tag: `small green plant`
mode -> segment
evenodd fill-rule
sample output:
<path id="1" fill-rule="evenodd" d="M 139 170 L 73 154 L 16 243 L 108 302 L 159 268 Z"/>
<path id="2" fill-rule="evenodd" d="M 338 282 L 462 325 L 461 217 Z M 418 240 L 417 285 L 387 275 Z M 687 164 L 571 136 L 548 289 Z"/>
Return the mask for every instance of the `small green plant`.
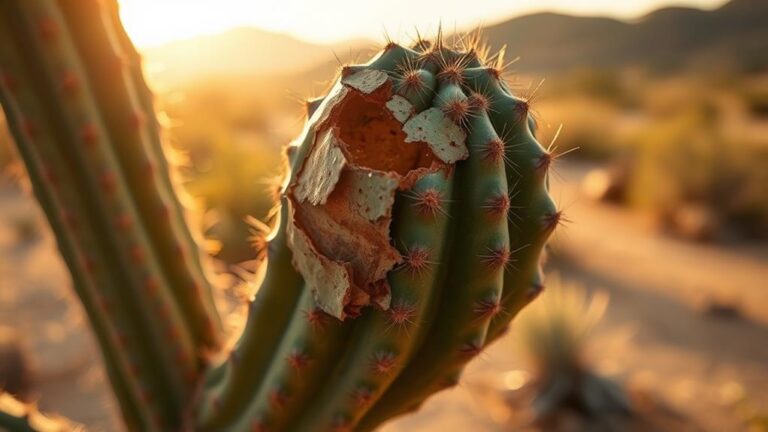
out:
<path id="1" fill-rule="evenodd" d="M 598 416 L 602 414 L 627 414 L 631 410 L 628 398 L 617 384 L 595 374 L 591 369 L 585 357 L 588 341 L 595 327 L 601 320 L 608 304 L 608 295 L 600 291 L 590 296 L 582 287 L 563 285 L 557 277 L 550 276 L 547 290 L 535 304 L 527 308 L 516 321 L 515 331 L 521 347 L 528 357 L 533 370 L 536 393 L 533 405 L 534 414 L 537 420 L 544 423 L 553 420 L 562 409 L 572 409 L 588 417 Z"/>
<path id="2" fill-rule="evenodd" d="M 393 417 L 415 409 L 430 395 L 456 384 L 466 363 L 504 332 L 513 316 L 537 295 L 542 285 L 539 255 L 562 216 L 547 192 L 548 170 L 556 157 L 537 143 L 529 102 L 513 95 L 502 78 L 504 60 L 466 38 L 450 48 L 440 33 L 433 43 L 419 39 L 412 49 L 391 42 L 369 63 L 345 67 L 328 94 L 307 104 L 309 119 L 302 134 L 286 151 L 290 166 L 280 193 L 281 205 L 275 229 L 262 241 L 267 257 L 244 331 L 233 348 L 225 349 L 208 269 L 186 220 L 188 213 L 177 196 L 151 94 L 142 77 L 140 59 L 120 25 L 115 0 L 8 0 L 0 3 L 0 100 L 36 195 L 47 216 L 102 351 L 105 366 L 128 429 L 146 431 L 185 430 L 281 431 L 370 430 Z"/>

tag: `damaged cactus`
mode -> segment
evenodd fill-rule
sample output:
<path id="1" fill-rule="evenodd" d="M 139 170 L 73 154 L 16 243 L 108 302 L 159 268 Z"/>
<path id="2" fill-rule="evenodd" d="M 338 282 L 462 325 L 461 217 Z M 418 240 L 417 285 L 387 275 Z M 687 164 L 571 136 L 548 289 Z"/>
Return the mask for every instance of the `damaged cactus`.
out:
<path id="1" fill-rule="evenodd" d="M 204 429 L 213 430 L 228 426 L 238 430 L 369 430 L 391 417 L 415 408 L 433 393 L 457 383 L 464 365 L 504 331 L 514 314 L 542 289 L 538 259 L 544 244 L 561 217 L 546 191 L 546 175 L 552 157 L 539 145 L 531 132 L 527 102 L 511 95 L 495 67 L 486 65 L 475 50 L 449 50 L 439 39 L 433 47 L 422 41 L 416 50 L 390 44 L 368 64 L 345 67 L 329 94 L 308 104 L 308 122 L 301 136 L 288 149 L 291 170 L 283 186 L 283 216 L 270 245 L 269 268 L 252 307 L 247 329 L 227 363 L 210 373 L 212 377 L 199 419 Z M 266 322 L 267 313 L 282 309 L 286 322 Z M 272 325 L 281 331 L 261 331 L 260 347 L 252 346 L 259 328 Z M 250 401 L 242 396 L 258 387 Z"/>
<path id="2" fill-rule="evenodd" d="M 502 78 L 503 54 L 490 58 L 474 42 L 448 48 L 440 34 L 433 44 L 420 39 L 412 49 L 391 42 L 368 64 L 345 67 L 327 95 L 307 103 L 308 123 L 286 153 L 290 168 L 281 191 L 282 209 L 275 230 L 268 236 L 267 261 L 242 334 L 224 361 L 210 361 L 222 337 L 211 299 L 210 284 L 172 184 L 149 91 L 141 75 L 140 60 L 120 25 L 114 0 L 11 0 L 0 3 L 0 98 L 35 192 L 46 212 L 102 350 L 104 361 L 127 425 L 130 430 L 281 431 L 371 430 L 392 417 L 416 409 L 428 396 L 457 383 L 465 364 L 504 332 L 515 313 L 543 289 L 539 254 L 562 217 L 547 192 L 547 173 L 553 158 L 535 139 L 528 101 L 513 95 Z"/>

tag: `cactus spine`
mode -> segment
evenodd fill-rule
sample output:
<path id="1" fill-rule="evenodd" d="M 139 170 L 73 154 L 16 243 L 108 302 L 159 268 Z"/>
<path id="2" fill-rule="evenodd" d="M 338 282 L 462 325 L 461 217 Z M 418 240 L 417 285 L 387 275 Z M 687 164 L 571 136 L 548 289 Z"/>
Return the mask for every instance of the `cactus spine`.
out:
<path id="1" fill-rule="evenodd" d="M 246 328 L 223 362 L 208 365 L 208 353 L 219 351 L 221 335 L 210 283 L 163 153 L 161 130 L 141 70 L 140 59 L 120 24 L 114 0 L 9 0 L 0 2 L 0 99 L 37 197 L 46 213 L 100 345 L 107 371 L 129 430 L 369 430 L 396 415 L 415 409 L 431 394 L 457 383 L 464 365 L 504 331 L 515 313 L 542 289 L 539 255 L 560 216 L 547 192 L 547 171 L 553 158 L 535 140 L 528 102 L 512 95 L 501 77 L 498 57 L 492 66 L 475 44 L 449 49 L 439 34 L 434 44 L 421 40 L 412 49 L 391 43 L 368 64 L 345 67 L 329 94 L 307 103 L 308 121 L 303 133 L 288 149 L 289 172 L 282 189 L 279 222 L 268 238 L 266 270 L 250 303 Z"/>

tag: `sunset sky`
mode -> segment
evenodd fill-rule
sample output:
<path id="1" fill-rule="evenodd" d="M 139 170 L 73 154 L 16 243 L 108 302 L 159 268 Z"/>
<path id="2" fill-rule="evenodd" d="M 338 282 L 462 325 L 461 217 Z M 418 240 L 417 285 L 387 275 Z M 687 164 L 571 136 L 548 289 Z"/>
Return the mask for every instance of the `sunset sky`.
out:
<path id="1" fill-rule="evenodd" d="M 203 34 L 219 33 L 233 27 L 252 26 L 283 33 L 314 42 L 332 42 L 357 37 L 380 39 L 385 29 L 393 36 L 411 34 L 415 26 L 427 32 L 435 28 L 440 21 L 448 28 L 466 29 L 481 23 L 492 24 L 511 16 L 544 10 L 581 14 L 596 14 L 627 18 L 633 18 L 661 6 L 669 4 L 669 0 L 639 0 L 627 1 L 605 0 L 464 0 L 390 0 L 384 1 L 352 0 L 120 0 L 123 20 L 135 42 L 143 48 Z M 711 8 L 721 5 L 725 0 L 680 0 L 674 4 Z"/>

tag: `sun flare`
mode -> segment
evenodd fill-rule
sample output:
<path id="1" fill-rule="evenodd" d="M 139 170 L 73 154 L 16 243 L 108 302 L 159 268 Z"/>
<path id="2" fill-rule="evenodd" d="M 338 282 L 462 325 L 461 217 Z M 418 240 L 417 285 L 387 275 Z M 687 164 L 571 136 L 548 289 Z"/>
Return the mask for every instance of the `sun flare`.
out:
<path id="1" fill-rule="evenodd" d="M 122 20 L 137 45 L 141 47 L 151 47 L 175 40 L 185 39 L 200 35 L 218 33 L 237 26 L 252 26 L 272 31 L 284 33 L 306 40 L 323 43 L 355 38 L 380 38 L 385 31 L 394 37 L 410 35 L 416 27 L 424 31 L 435 29 L 440 21 L 444 26 L 465 29 L 479 25 L 487 25 L 521 14 L 547 10 L 578 14 L 596 14 L 623 17 L 638 16 L 663 4 L 665 0 L 644 0 L 632 2 L 617 2 L 610 0 L 591 0 L 580 2 L 565 0 L 520 0 L 513 2 L 505 0 L 487 0 L 480 2 L 429 0 L 414 2 L 410 0 L 397 0 L 364 2 L 345 0 L 284 0 L 278 1 L 222 0 L 120 0 Z M 701 7 L 717 7 L 724 0 L 684 0 L 678 3 Z"/>

